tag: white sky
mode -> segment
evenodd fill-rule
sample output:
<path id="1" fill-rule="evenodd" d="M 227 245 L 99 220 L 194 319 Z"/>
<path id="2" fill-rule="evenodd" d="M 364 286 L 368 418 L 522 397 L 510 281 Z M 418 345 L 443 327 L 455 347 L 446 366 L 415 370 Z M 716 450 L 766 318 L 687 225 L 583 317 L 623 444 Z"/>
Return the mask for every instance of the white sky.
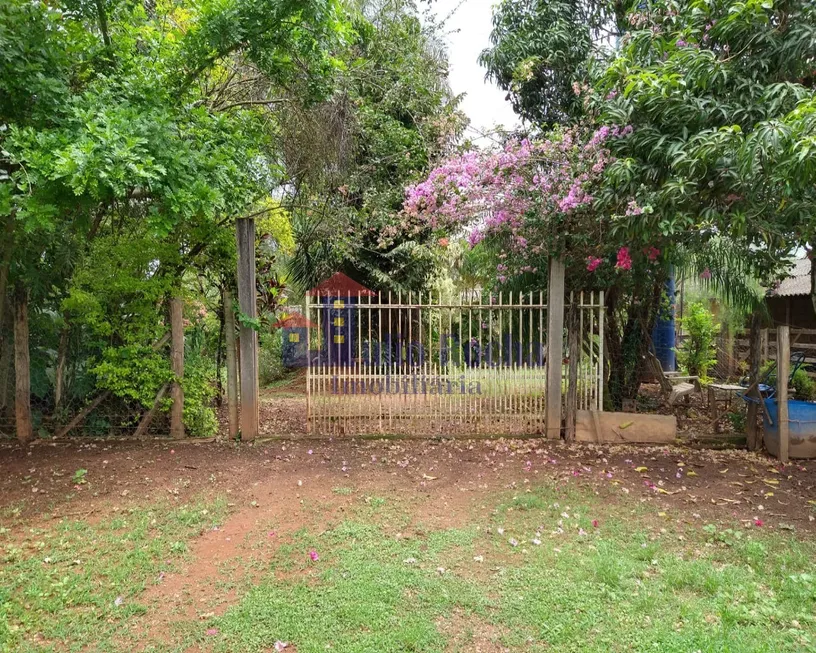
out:
<path id="1" fill-rule="evenodd" d="M 520 120 L 512 110 L 510 103 L 504 99 L 506 93 L 485 79 L 485 69 L 478 64 L 477 58 L 481 51 L 489 45 L 489 37 L 492 25 L 492 6 L 498 0 L 437 0 L 432 5 L 439 20 L 444 18 L 461 3 L 460 7 L 446 24 L 447 41 L 450 66 L 449 82 L 454 93 L 467 93 L 460 107 L 470 117 L 472 129 L 486 131 L 497 125 L 512 128 L 520 124 Z M 469 129 L 468 135 L 475 140 L 478 135 Z"/>

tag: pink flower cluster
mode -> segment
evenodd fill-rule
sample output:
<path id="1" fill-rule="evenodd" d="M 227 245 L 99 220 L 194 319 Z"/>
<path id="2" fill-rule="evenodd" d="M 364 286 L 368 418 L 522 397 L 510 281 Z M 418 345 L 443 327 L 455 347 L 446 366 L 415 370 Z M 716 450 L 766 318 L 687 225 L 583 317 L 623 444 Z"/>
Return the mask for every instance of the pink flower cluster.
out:
<path id="1" fill-rule="evenodd" d="M 621 247 L 617 254 L 617 259 L 616 268 L 623 270 L 630 270 L 632 266 L 632 261 L 630 253 L 628 247 Z"/>
<path id="2" fill-rule="evenodd" d="M 570 216 L 589 209 L 594 201 L 593 190 L 599 183 L 606 167 L 614 160 L 605 144 L 608 139 L 631 134 L 632 127 L 604 126 L 589 135 L 573 128 L 555 132 L 546 140 L 511 140 L 498 152 L 469 152 L 448 159 L 430 173 L 427 179 L 406 189 L 403 214 L 404 229 L 417 231 L 427 227 L 454 232 L 465 227 L 469 244 L 474 247 L 487 237 L 492 238 L 522 266 L 525 262 L 524 254 L 540 255 L 544 252 L 545 235 L 541 230 L 547 222 L 558 216 Z M 523 270 L 515 264 L 512 270 L 497 270 L 504 279 Z M 592 263 L 594 269 L 601 263 Z"/>
<path id="3" fill-rule="evenodd" d="M 549 138 L 541 140 L 513 140 L 497 151 L 473 151 L 449 158 L 431 172 L 425 180 L 407 188 L 400 230 L 418 233 L 424 229 L 444 230 L 448 234 L 464 231 L 469 244 L 474 247 L 488 237 L 499 249 L 502 262 L 496 269 L 496 279 L 501 283 L 515 275 L 534 271 L 529 257 L 546 255 L 561 235 L 550 228 L 555 221 L 565 233 L 583 228 L 596 229 L 601 219 L 592 212 L 594 197 L 607 166 L 614 161 L 606 143 L 611 139 L 625 137 L 632 133 L 632 126 L 603 126 L 590 134 L 575 128 L 552 132 Z M 616 270 L 631 270 L 633 263 L 628 247 L 618 250 Z M 586 270 L 594 272 L 603 264 L 603 257 L 586 256 Z M 633 200 L 626 208 L 626 214 L 633 217 L 645 211 Z M 642 252 L 651 262 L 657 261 L 661 251 L 653 247 Z M 437 241 L 444 247 L 449 243 L 443 238 Z"/>

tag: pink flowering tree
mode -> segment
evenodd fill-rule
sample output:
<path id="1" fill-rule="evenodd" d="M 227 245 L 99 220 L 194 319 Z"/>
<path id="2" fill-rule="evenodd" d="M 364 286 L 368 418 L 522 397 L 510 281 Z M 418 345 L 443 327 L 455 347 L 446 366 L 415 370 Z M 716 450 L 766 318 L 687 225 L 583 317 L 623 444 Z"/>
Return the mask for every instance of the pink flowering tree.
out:
<path id="1" fill-rule="evenodd" d="M 545 288 L 549 259 L 556 256 L 565 260 L 567 290 L 603 290 L 607 291 L 609 326 L 606 345 L 610 360 L 609 397 L 617 408 L 638 391 L 642 356 L 656 315 L 666 274 L 665 246 L 652 231 L 637 239 L 624 226 L 635 216 L 650 212 L 652 208 L 629 197 L 609 199 L 609 193 L 603 193 L 607 170 L 614 160 L 610 152 L 611 140 L 628 138 L 633 129 L 605 126 L 592 132 L 578 128 L 558 129 L 539 140 L 511 140 L 498 152 L 468 152 L 445 160 L 424 180 L 406 189 L 402 227 L 408 231 L 436 230 L 441 238 L 464 237 L 472 247 L 488 250 L 493 261 L 492 282 L 496 289 L 524 291 Z"/>
<path id="2" fill-rule="evenodd" d="M 547 260 L 554 255 L 565 259 L 572 290 L 608 287 L 623 272 L 630 272 L 636 264 L 656 264 L 660 259 L 660 248 L 654 243 L 633 244 L 616 240 L 622 236 L 616 229 L 617 217 L 646 211 L 631 199 L 617 206 L 599 205 L 595 198 L 604 180 L 605 171 L 613 159 L 607 146 L 610 139 L 627 137 L 632 129 L 605 126 L 590 134 L 577 128 L 554 131 L 543 140 L 511 140 L 498 152 L 468 152 L 446 160 L 423 181 L 408 188 L 404 208 L 404 228 L 418 232 L 429 227 L 446 234 L 465 236 L 471 246 L 484 245 L 496 253 L 494 282 L 509 289 L 540 282 L 535 276 L 546 278 Z"/>

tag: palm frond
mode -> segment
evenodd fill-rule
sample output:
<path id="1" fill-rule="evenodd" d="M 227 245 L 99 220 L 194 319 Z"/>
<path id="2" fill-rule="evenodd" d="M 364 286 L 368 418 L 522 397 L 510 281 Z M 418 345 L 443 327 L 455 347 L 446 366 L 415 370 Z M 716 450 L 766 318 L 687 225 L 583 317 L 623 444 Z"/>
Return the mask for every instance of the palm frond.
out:
<path id="1" fill-rule="evenodd" d="M 679 275 L 688 278 L 693 278 L 704 288 L 719 298 L 733 310 L 748 315 L 757 310 L 763 313 L 767 312 L 765 301 L 765 290 L 762 284 L 761 271 L 764 267 L 759 263 L 767 257 L 767 253 L 752 249 L 723 236 L 716 236 L 709 240 L 705 247 L 696 247 L 692 250 L 680 250 L 676 262 Z"/>

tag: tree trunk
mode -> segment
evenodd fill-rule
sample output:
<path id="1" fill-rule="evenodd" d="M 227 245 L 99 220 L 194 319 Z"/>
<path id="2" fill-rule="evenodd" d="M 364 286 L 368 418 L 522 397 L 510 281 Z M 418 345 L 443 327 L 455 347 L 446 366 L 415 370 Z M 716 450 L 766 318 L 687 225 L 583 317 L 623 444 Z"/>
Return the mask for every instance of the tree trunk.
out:
<path id="1" fill-rule="evenodd" d="M 18 288 L 14 297 L 14 340 L 15 362 L 15 410 L 17 438 L 22 443 L 28 443 L 33 437 L 33 428 L 30 401 L 30 363 L 29 340 L 28 305 L 28 294 L 26 290 Z"/>
<path id="2" fill-rule="evenodd" d="M 67 355 L 69 335 L 69 325 L 66 318 L 60 334 L 60 339 L 58 349 L 57 362 L 55 372 L 55 399 L 54 412 L 56 413 L 61 406 L 64 392 L 64 386 L 65 370 Z"/>
<path id="3" fill-rule="evenodd" d="M 11 385 L 9 382 L 13 369 L 14 346 L 13 341 L 13 320 L 3 319 L 0 323 L 0 422 L 2 422 L 8 413 L 13 402 L 10 396 Z M 0 303 L 6 303 L 6 297 L 0 296 Z"/>
<path id="4" fill-rule="evenodd" d="M 4 229 L 2 242 L 0 262 L 0 326 L 2 326 L 5 317 L 6 303 L 6 297 L 12 252 L 14 248 L 13 238 L 14 234 L 14 229 L 15 211 L 8 217 Z"/>
<path id="5" fill-rule="evenodd" d="M 184 438 L 183 412 L 184 397 L 181 383 L 184 375 L 184 340 L 183 317 L 183 299 L 174 296 L 170 301 L 171 345 L 171 354 L 172 370 L 175 378 L 171 385 L 170 393 L 172 401 L 170 416 L 171 423 L 170 430 L 172 438 Z"/>
<path id="6" fill-rule="evenodd" d="M 751 316 L 749 354 L 749 397 L 754 400 L 748 402 L 746 424 L 747 445 L 749 450 L 755 451 L 760 448 L 761 442 L 757 420 L 759 407 L 759 403 L 762 399 L 757 386 L 762 356 L 761 334 L 762 333 L 760 312 L 756 309 Z"/>
<path id="7" fill-rule="evenodd" d="M 640 296 L 636 295 L 628 299 L 626 310 L 626 322 L 622 326 L 619 320 L 620 292 L 613 287 L 607 297 L 607 328 L 605 332 L 606 345 L 605 349 L 609 362 L 608 392 L 604 394 L 608 397 L 613 410 L 630 410 L 637 397 L 645 369 L 644 360 L 651 341 L 651 334 L 656 320 L 665 281 L 664 277 L 658 276 L 653 279 L 651 288 L 643 288 Z"/>
<path id="8" fill-rule="evenodd" d="M 226 364 L 229 437 L 233 439 L 237 438 L 239 429 L 238 410 L 238 378 L 234 304 L 231 291 L 226 287 L 223 292 L 224 318 L 226 342 Z"/>

